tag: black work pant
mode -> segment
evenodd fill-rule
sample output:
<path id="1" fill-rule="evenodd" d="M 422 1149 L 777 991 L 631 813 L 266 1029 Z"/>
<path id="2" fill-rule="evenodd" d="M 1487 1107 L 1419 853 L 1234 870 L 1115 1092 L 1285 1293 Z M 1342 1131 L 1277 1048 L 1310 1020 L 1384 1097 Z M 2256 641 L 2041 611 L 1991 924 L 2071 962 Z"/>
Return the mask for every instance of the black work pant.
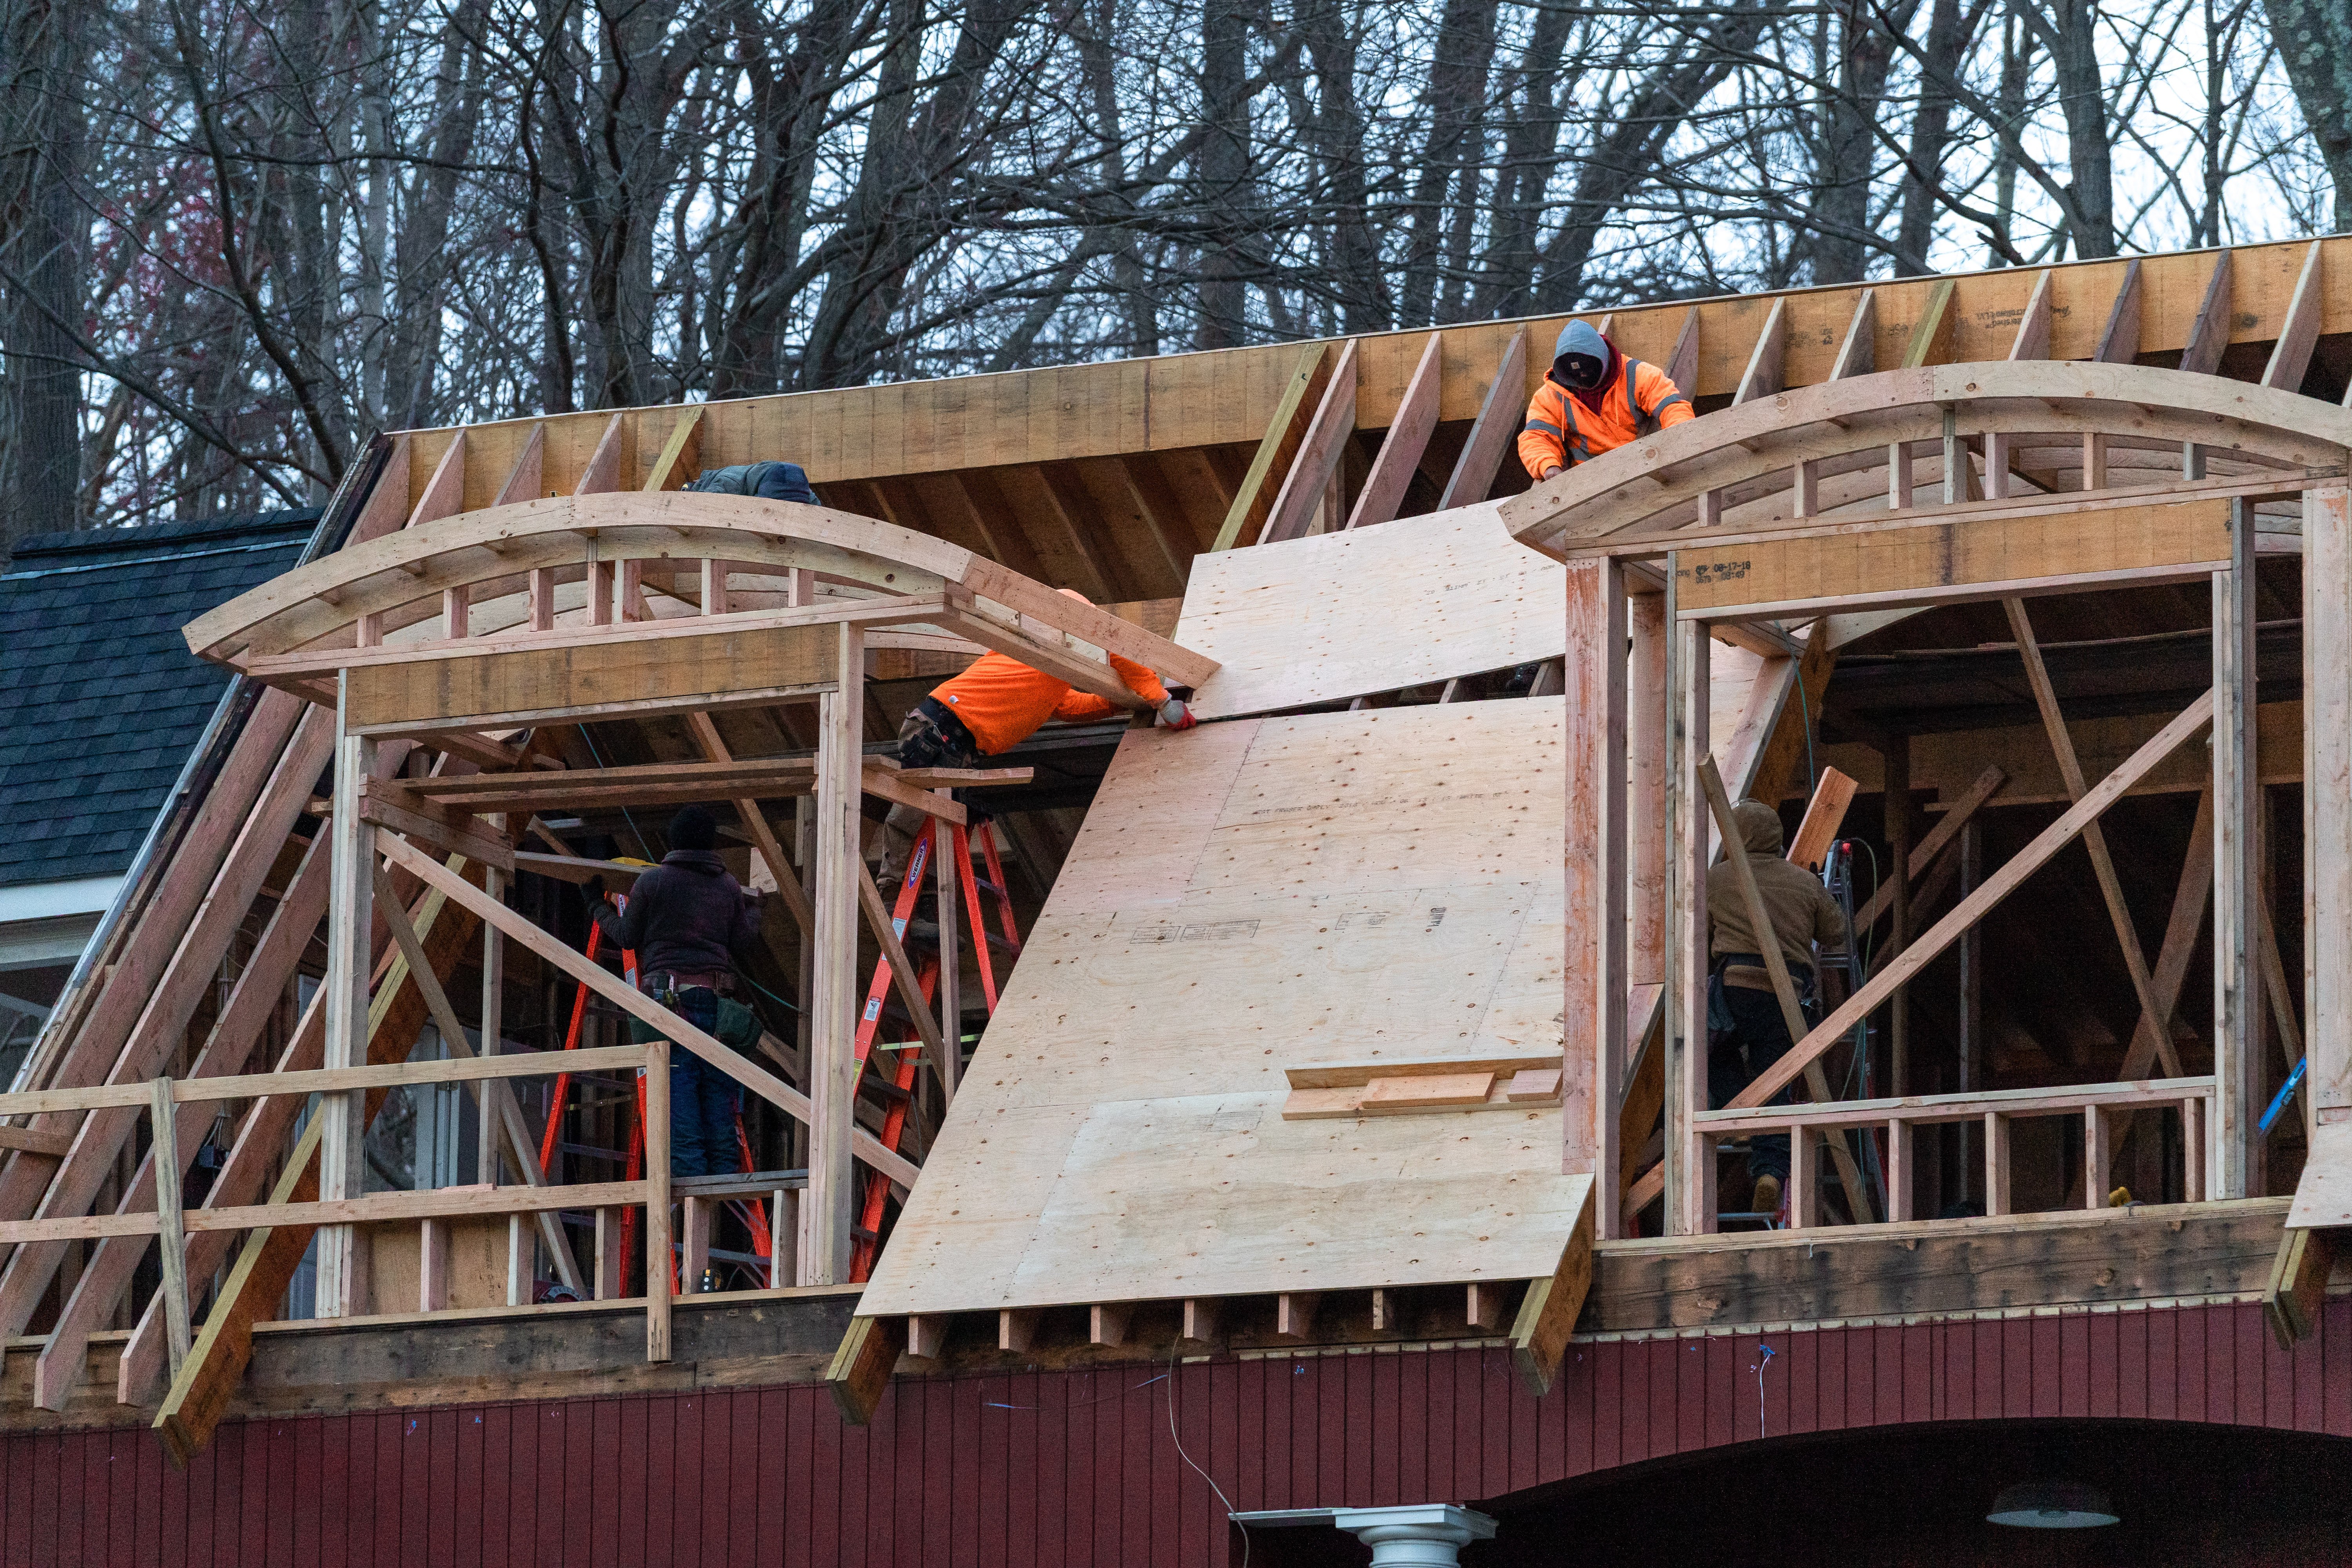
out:
<path id="1" fill-rule="evenodd" d="M 1708 1055 L 1708 1087 L 1710 1109 L 1721 1109 L 1793 1047 L 1775 992 L 1726 984 L 1721 994 L 1736 1025 L 1720 1045 L 1711 1041 Z M 1749 1170 L 1757 1179 L 1768 1174 L 1785 1180 L 1790 1171 L 1790 1141 L 1786 1134 L 1757 1134 L 1749 1140 Z M 1786 1089 L 1765 1103 L 1778 1105 L 1790 1103 L 1790 1092 Z"/>

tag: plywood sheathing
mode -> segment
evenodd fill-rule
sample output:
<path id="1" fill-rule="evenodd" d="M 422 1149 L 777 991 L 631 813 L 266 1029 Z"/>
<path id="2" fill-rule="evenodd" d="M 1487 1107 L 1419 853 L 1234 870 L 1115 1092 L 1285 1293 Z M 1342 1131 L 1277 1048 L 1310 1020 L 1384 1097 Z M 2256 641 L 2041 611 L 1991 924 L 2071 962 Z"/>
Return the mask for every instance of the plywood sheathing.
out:
<path id="1" fill-rule="evenodd" d="M 1176 640 L 1224 666 L 1195 692 L 1194 708 L 1203 718 L 1266 711 L 1410 687 L 1562 656 L 1564 568 L 1520 544 L 1504 530 L 1493 502 L 1359 529 L 1200 557 L 1194 563 Z"/>
<path id="2" fill-rule="evenodd" d="M 1559 1110 L 1443 1112 L 1353 1121 L 1282 1121 L 1286 1067 L 1383 1058 L 1420 1064 L 1555 1045 L 1559 1038 L 1562 698 L 1266 719 L 1181 735 L 1139 731 L 1126 737 L 859 1310 L 866 1315 L 945 1312 L 1128 1300 L 1320 1290 L 1549 1275 L 1588 1195 L 1590 1177 L 1559 1173 Z"/>

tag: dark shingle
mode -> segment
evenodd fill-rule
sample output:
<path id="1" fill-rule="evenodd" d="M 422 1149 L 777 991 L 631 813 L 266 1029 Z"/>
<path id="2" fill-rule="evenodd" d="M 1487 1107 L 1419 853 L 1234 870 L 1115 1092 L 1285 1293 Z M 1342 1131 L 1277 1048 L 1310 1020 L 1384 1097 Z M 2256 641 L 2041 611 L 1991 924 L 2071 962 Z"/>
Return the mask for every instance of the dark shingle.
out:
<path id="1" fill-rule="evenodd" d="M 0 585 L 0 886 L 103 875 L 125 870 L 228 681 L 228 671 L 190 655 L 179 629 L 196 616 L 292 567 L 316 527 L 316 510 L 289 510 L 204 522 L 29 536 L 19 542 Z"/>

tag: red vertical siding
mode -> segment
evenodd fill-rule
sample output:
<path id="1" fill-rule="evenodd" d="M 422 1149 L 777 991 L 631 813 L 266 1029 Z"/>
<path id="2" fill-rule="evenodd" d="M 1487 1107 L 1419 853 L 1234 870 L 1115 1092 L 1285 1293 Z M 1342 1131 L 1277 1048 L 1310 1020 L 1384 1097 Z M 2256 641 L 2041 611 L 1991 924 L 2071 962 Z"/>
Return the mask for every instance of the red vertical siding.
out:
<path id="1" fill-rule="evenodd" d="M 1652 1458 L 1769 1436 L 1908 1423 L 2044 1417 L 2177 1419 L 2352 1436 L 2352 1300 L 2327 1305 L 2322 1333 L 2290 1353 L 2273 1344 L 2254 1305 L 1572 1345 L 1549 1398 L 1527 1396 L 1500 1352 L 1445 1350 L 905 1379 L 867 1429 L 844 1427 L 824 1389 L 808 1385 L 231 1423 L 185 1474 L 171 1470 L 143 1427 L 0 1439 L 0 1564 L 394 1564 L 459 1568 L 510 1563 L 1020 1565 L 1217 1563 L 1226 1553 L 1225 1498 L 1234 1509 L 1476 1500 Z"/>

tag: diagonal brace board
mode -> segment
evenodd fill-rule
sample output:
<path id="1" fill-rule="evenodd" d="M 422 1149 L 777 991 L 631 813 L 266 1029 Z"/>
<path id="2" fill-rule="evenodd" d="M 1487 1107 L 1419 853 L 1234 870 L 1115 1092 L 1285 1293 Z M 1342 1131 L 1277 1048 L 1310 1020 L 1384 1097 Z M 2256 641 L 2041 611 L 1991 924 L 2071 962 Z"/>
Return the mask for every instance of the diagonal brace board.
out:
<path id="1" fill-rule="evenodd" d="M 384 836 L 378 846 L 388 857 L 452 901 L 485 920 L 544 959 L 793 1116 L 807 1124 L 812 1116 L 809 1099 L 598 965 L 593 963 L 434 859 L 396 837 Z M 854 1155 L 901 1185 L 912 1187 L 919 1170 L 860 1128 L 853 1135 Z"/>
<path id="2" fill-rule="evenodd" d="M 1759 1106 L 1779 1092 L 1892 994 L 2078 835 L 2136 783 L 2210 721 L 2216 698 L 2210 689 L 2200 697 L 1895 960 L 1877 973 L 1793 1048 L 1732 1100 L 1727 1110 Z"/>

